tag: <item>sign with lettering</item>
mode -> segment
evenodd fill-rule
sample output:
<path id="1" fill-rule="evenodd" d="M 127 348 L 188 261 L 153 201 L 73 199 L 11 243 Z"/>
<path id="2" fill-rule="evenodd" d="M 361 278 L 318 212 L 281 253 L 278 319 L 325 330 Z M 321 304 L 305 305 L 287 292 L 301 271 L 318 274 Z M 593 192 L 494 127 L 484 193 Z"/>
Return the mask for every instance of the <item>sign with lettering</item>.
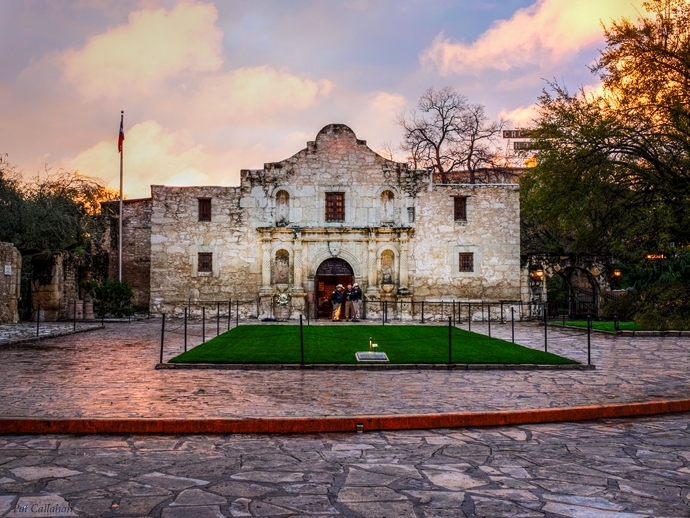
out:
<path id="1" fill-rule="evenodd" d="M 519 129 L 517 130 L 503 130 L 503 138 L 509 139 L 522 138 L 530 138 L 529 132 L 531 131 L 523 129 Z"/>
<path id="2" fill-rule="evenodd" d="M 6 264 L 4 268 L 4 272 L 6 276 L 12 275 L 12 265 L 8 264 Z"/>

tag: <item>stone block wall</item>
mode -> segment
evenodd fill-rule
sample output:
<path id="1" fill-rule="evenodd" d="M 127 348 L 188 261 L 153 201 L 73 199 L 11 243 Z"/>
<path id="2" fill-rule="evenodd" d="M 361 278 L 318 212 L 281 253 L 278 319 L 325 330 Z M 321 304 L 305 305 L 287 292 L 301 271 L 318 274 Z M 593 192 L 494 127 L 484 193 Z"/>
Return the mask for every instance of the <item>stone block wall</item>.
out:
<path id="1" fill-rule="evenodd" d="M 464 184 L 453 186 L 435 185 L 432 191 L 421 193 L 417 199 L 417 213 L 414 238 L 411 243 L 412 290 L 416 299 L 474 300 L 479 301 L 520 300 L 520 256 L 519 193 L 517 185 L 500 185 Z M 454 197 L 467 197 L 466 221 L 454 221 Z M 474 257 L 474 272 L 459 272 L 459 253 L 472 253 Z"/>
<path id="2" fill-rule="evenodd" d="M 123 200 L 123 244 L 122 267 L 122 280 L 132 286 L 134 307 L 140 309 L 148 309 L 150 297 L 151 225 L 152 202 L 151 198 Z M 103 203 L 103 213 L 105 218 L 102 224 L 102 233 L 98 239 L 98 245 L 94 254 L 94 278 L 99 279 L 103 277 L 113 280 L 117 280 L 119 267 L 118 262 L 119 201 Z M 102 269 L 101 263 L 107 264 L 107 273 L 103 276 L 102 272 L 98 275 L 98 271 Z"/>
<path id="3" fill-rule="evenodd" d="M 18 305 L 20 296 L 21 272 L 22 259 L 19 251 L 10 243 L 0 242 L 0 273 L 1 277 L 0 286 L 0 323 L 15 323 L 19 321 Z"/>
<path id="4" fill-rule="evenodd" d="M 192 302 L 225 300 L 229 299 L 256 300 L 261 273 L 261 247 L 255 228 L 248 224 L 245 212 L 240 206 L 240 189 L 235 187 L 176 187 L 152 186 L 153 199 L 151 221 L 151 310 L 155 312 L 163 311 L 191 299 Z M 211 221 L 199 221 L 199 198 L 211 199 Z M 200 272 L 198 266 L 199 253 L 212 253 L 212 272 Z"/>

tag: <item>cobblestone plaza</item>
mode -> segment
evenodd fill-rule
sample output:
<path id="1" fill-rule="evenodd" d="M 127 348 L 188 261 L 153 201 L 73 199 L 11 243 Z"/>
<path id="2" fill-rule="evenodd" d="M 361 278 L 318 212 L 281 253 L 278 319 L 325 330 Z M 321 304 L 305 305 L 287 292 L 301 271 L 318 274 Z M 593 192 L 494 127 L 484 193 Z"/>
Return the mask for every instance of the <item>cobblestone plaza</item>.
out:
<path id="1" fill-rule="evenodd" d="M 0 516 L 346 516 L 350 517 L 419 516 L 523 516 L 527 517 L 686 516 L 690 515 L 690 414 L 676 414 L 655 417 L 502 427 L 291 435 L 206 435 L 200 436 L 82 435 L 0 436 Z M 690 390 L 687 368 L 689 337 L 592 337 L 592 371 L 331 371 L 153 370 L 159 358 L 160 320 L 106 325 L 105 329 L 0 347 L 0 360 L 6 366 L 0 386 L 0 418 L 149 417 L 210 417 L 333 416 L 531 409 L 688 398 Z M 586 337 L 578 332 L 550 330 L 549 351 L 586 362 Z M 529 323 L 516 326 L 516 342 L 538 348 L 544 347 L 542 329 Z M 171 331 L 165 343 L 165 359 L 182 350 L 183 337 Z M 492 335 L 510 338 L 510 325 L 492 325 Z M 473 330 L 488 331 L 482 324 L 473 323 Z"/>

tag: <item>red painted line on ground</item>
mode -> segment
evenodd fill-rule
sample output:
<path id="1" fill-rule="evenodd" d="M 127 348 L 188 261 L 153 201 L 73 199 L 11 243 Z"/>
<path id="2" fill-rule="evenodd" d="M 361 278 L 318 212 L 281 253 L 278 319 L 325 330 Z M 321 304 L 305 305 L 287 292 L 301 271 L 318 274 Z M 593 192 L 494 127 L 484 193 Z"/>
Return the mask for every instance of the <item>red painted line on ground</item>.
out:
<path id="1" fill-rule="evenodd" d="M 500 426 L 575 421 L 657 415 L 690 411 L 690 399 L 682 400 L 656 401 L 571 407 L 487 412 L 469 412 L 399 415 L 314 417 L 218 418 L 159 418 L 82 418 L 78 419 L 60 418 L 52 419 L 30 418 L 0 418 L 0 434 L 130 434 L 197 434 L 355 432 L 358 424 L 362 423 L 364 431 L 400 430 L 469 427 Z"/>

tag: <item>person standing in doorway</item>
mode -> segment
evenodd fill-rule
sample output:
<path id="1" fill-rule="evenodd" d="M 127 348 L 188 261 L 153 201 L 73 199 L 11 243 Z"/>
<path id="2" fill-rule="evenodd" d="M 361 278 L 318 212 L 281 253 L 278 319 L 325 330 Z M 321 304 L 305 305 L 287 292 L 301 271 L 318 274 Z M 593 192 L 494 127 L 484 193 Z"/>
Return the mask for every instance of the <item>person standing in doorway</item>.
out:
<path id="1" fill-rule="evenodd" d="M 359 322 L 359 319 L 362 302 L 362 292 L 358 284 L 359 283 L 355 283 L 352 288 L 350 296 L 350 300 L 352 305 L 353 317 L 352 322 Z"/>
<path id="2" fill-rule="evenodd" d="M 351 321 L 353 318 L 353 307 L 351 299 L 352 285 L 348 284 L 344 292 L 345 316 L 346 321 Z"/>
<path id="3" fill-rule="evenodd" d="M 330 297 L 330 301 L 332 305 L 333 309 L 332 321 L 336 322 L 341 320 L 341 311 L 342 305 L 344 298 L 344 288 L 342 284 L 338 284 L 334 290 Z"/>

